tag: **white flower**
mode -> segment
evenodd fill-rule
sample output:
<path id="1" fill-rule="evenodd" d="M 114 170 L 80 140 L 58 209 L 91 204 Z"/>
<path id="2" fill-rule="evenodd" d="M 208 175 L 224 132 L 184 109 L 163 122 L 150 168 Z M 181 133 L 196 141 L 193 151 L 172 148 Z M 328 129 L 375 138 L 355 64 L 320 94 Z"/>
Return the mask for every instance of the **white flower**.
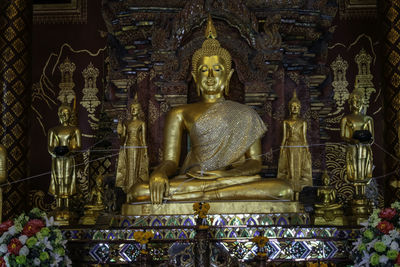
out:
<path id="1" fill-rule="evenodd" d="M 11 266 L 10 265 L 9 261 L 9 257 L 10 253 L 7 253 L 3 258 L 5 262 L 7 267 Z"/>
<path id="2" fill-rule="evenodd" d="M 14 225 L 10 227 L 9 227 L 8 231 L 10 235 L 15 235 L 17 233 L 16 226 Z"/>
<path id="3" fill-rule="evenodd" d="M 46 214 L 44 217 L 45 218 L 46 226 L 47 227 L 53 226 L 54 224 L 54 218 L 51 216 L 49 219 Z"/>
<path id="4" fill-rule="evenodd" d="M 34 261 L 33 262 L 35 266 L 40 266 L 40 262 L 41 263 L 39 258 L 34 258 Z"/>
<path id="5" fill-rule="evenodd" d="M 22 244 L 23 245 L 27 242 L 25 241 L 29 238 L 25 235 L 21 235 L 19 238 L 19 240 Z"/>
<path id="6" fill-rule="evenodd" d="M 400 238 L 400 234 L 395 228 L 393 231 L 392 229 L 389 233 L 390 237 L 393 239 L 395 239 Z"/>
<path id="7" fill-rule="evenodd" d="M 381 255 L 379 258 L 379 262 L 385 264 L 387 263 L 389 259 L 388 258 L 386 255 Z"/>
<path id="8" fill-rule="evenodd" d="M 1 253 L 5 253 L 9 250 L 8 249 L 6 244 L 1 244 L 0 247 L 0 251 Z"/>
<path id="9" fill-rule="evenodd" d="M 370 256 L 367 252 L 363 251 L 364 256 L 363 254 L 362 261 L 360 262 L 355 264 L 354 267 L 369 267 Z"/>
<path id="10" fill-rule="evenodd" d="M 393 239 L 388 235 L 384 235 L 382 238 L 382 242 L 387 246 L 391 246 L 390 245 Z"/>
<path id="11" fill-rule="evenodd" d="M 72 266 L 72 262 L 68 256 L 65 256 L 64 259 L 64 261 L 67 267 L 71 267 Z"/>
<path id="12" fill-rule="evenodd" d="M 393 241 L 390 246 L 390 249 L 398 251 L 399 249 L 399 244 L 395 241 Z"/>
<path id="13" fill-rule="evenodd" d="M 45 237 L 42 242 L 45 246 L 45 247 L 51 251 L 53 251 L 53 248 L 50 241 L 49 242 L 48 237 Z"/>
<path id="14" fill-rule="evenodd" d="M 29 254 L 29 250 L 27 246 L 24 246 L 20 249 L 19 254 L 19 255 L 26 256 Z"/>
<path id="15" fill-rule="evenodd" d="M 8 231 L 4 233 L 3 234 L 0 238 L 0 244 L 4 242 L 4 239 L 8 237 L 9 235 Z"/>
<path id="16" fill-rule="evenodd" d="M 50 254 L 52 259 L 53 258 L 55 262 L 54 265 L 54 266 L 58 266 L 58 263 L 62 261 L 63 260 L 62 256 L 59 255 L 59 254 L 51 252 Z"/>
<path id="17" fill-rule="evenodd" d="M 370 242 L 371 243 L 366 244 L 366 247 L 368 251 L 372 248 L 373 248 L 376 242 L 379 242 L 377 241 L 379 240 L 375 239 Z"/>

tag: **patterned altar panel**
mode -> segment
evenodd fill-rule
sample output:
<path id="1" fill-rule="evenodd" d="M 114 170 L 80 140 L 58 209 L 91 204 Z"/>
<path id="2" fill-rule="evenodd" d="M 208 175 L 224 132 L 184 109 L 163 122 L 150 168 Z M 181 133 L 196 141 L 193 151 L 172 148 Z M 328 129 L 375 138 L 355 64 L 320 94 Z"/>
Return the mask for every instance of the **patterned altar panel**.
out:
<path id="1" fill-rule="evenodd" d="M 390 153 L 399 155 L 399 147 L 398 130 L 400 126 L 399 116 L 396 117 L 396 113 L 400 112 L 400 93 L 398 89 L 400 85 L 400 71 L 399 67 L 400 57 L 400 1 L 387 1 L 382 1 L 384 5 L 385 23 L 382 24 L 386 27 L 385 32 L 384 46 L 383 44 L 385 61 L 384 63 L 385 91 L 385 103 L 386 108 L 385 112 L 386 132 L 385 142 Z M 386 157 L 387 171 L 390 172 L 399 168 L 398 161 L 390 157 Z M 387 185 L 386 196 L 391 201 L 397 194 L 397 198 L 400 198 L 400 193 L 398 189 L 396 193 L 389 189 Z M 392 181 L 398 179 L 398 173 L 395 177 L 387 177 L 388 184 Z"/>
<path id="2" fill-rule="evenodd" d="M 2 81 L 1 122 L 1 143 L 6 147 L 8 155 L 8 182 L 14 182 L 23 179 L 27 176 L 27 158 L 28 150 L 27 129 L 28 131 L 27 113 L 29 106 L 29 95 L 31 83 L 31 55 L 30 51 L 31 43 L 31 35 L 32 3 L 28 0 L 14 0 L 12 1 L 3 1 L 1 6 L 0 15 L 0 30 L 2 33 L 0 36 L 0 73 Z M 26 199 L 25 194 L 25 183 L 16 183 L 11 185 L 6 186 L 4 191 L 3 214 L 5 219 L 19 213 L 20 210 L 24 207 Z"/>
<path id="3" fill-rule="evenodd" d="M 258 250 L 256 244 L 251 242 L 251 238 L 257 235 L 262 235 L 269 238 L 266 248 L 268 261 L 280 263 L 292 260 L 301 261 L 311 261 L 322 260 L 340 264 L 348 261 L 349 244 L 358 236 L 357 229 L 351 229 L 335 227 L 318 227 L 308 226 L 308 214 L 237 214 L 211 215 L 207 216 L 209 226 L 208 233 L 211 250 L 211 263 L 215 266 L 238 266 L 253 266 Z M 119 226 L 109 229 L 64 229 L 63 233 L 65 237 L 69 239 L 69 248 L 72 259 L 77 263 L 92 263 L 148 264 L 152 266 L 192 266 L 195 259 L 195 248 L 197 228 L 194 215 L 182 215 L 180 216 L 134 216 L 126 217 L 120 216 L 114 217 L 114 224 Z M 135 231 L 150 231 L 154 232 L 154 237 L 145 248 L 149 254 L 144 255 L 140 252 L 144 247 L 135 241 L 133 236 Z"/>

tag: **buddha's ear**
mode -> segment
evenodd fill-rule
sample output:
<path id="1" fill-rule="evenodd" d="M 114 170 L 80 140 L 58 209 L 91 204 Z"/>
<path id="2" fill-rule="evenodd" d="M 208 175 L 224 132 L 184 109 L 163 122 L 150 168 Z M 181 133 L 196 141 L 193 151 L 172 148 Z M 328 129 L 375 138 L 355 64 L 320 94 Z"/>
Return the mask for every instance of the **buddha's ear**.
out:
<path id="1" fill-rule="evenodd" d="M 200 89 L 198 85 L 197 84 L 196 74 L 193 70 L 191 73 L 196 87 L 196 91 L 198 96 L 200 96 Z"/>
<path id="2" fill-rule="evenodd" d="M 224 92 L 227 97 L 229 94 L 229 88 L 230 80 L 234 71 L 234 69 L 231 69 L 228 75 L 225 89 L 225 92 Z"/>

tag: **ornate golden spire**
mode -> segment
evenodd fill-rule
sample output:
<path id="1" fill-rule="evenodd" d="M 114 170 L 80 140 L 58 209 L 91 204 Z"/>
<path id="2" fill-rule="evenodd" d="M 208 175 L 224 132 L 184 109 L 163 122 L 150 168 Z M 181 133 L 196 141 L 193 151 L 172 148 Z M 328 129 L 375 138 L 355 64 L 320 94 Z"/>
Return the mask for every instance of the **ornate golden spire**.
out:
<path id="1" fill-rule="evenodd" d="M 192 58 L 192 69 L 195 70 L 198 68 L 197 64 L 200 58 L 206 56 L 213 56 L 217 55 L 221 57 L 224 61 L 226 65 L 226 69 L 228 72 L 230 71 L 232 62 L 230 53 L 225 49 L 221 47 L 219 42 L 215 38 L 217 37 L 217 33 L 216 29 L 213 24 L 210 13 L 208 19 L 207 26 L 205 32 L 205 40 L 202 45 L 201 49 L 196 50 Z"/>
<path id="2" fill-rule="evenodd" d="M 205 38 L 208 39 L 216 39 L 217 37 L 217 33 L 215 27 L 214 27 L 212 19 L 210 14 L 208 14 L 208 18 L 207 25 L 205 33 Z"/>
<path id="3" fill-rule="evenodd" d="M 300 102 L 298 98 L 297 99 L 297 94 L 296 89 L 294 89 L 292 98 L 290 99 L 289 104 L 290 105 L 293 103 L 299 103 L 300 105 Z"/>

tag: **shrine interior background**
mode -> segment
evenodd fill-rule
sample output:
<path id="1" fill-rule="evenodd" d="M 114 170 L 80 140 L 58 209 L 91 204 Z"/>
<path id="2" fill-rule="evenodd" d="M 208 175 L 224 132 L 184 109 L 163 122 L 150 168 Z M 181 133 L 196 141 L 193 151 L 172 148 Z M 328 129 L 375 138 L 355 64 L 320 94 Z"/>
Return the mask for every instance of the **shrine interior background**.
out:
<path id="1" fill-rule="evenodd" d="M 366 102 L 366 113 L 374 119 L 375 129 L 373 185 L 370 190 L 379 208 L 399 196 L 398 190 L 389 185 L 398 178 L 396 158 L 398 145 L 396 113 L 400 107 L 396 97 L 400 83 L 399 6 L 396 0 L 322 0 L 246 1 L 180 0 L 148 1 L 132 0 L 119 1 L 107 0 L 89 0 L 61 1 L 57 4 L 39 0 L 27 1 L 5 1 L 4 10 L 12 5 L 14 12 L 1 12 L 1 54 L 4 64 L 2 71 L 8 88 L 2 91 L 2 118 L 1 141 L 8 151 L 9 184 L 3 188 L 3 218 L 8 218 L 35 206 L 50 212 L 54 203 L 48 192 L 50 180 L 51 158 L 47 150 L 47 131 L 58 123 L 57 110 L 62 100 L 75 101 L 78 126 L 82 132 L 82 152 L 78 160 L 78 192 L 82 197 L 73 204 L 79 207 L 97 176 L 102 174 L 111 189 L 119 145 L 116 131 L 117 119 L 125 117 L 127 106 L 136 91 L 143 110 L 142 118 L 146 121 L 148 130 L 147 138 L 150 167 L 154 167 L 162 157 L 162 132 L 166 113 L 173 107 L 185 103 L 195 102 L 197 98 L 190 73 L 191 57 L 194 51 L 201 46 L 208 13 L 212 14 L 221 45 L 232 53 L 234 73 L 231 82 L 230 99 L 252 106 L 260 115 L 268 129 L 262 141 L 264 177 L 276 177 L 282 133 L 282 121 L 288 115 L 287 104 L 295 89 L 302 104 L 301 115 L 308 123 L 308 141 L 312 158 L 313 182 L 315 186 L 321 185 L 321 173 L 327 168 L 341 203 L 350 200 L 354 189 L 345 182 L 345 147 L 340 138 L 340 120 L 348 111 L 347 98 L 356 86 L 364 91 Z M 118 207 L 125 200 L 117 199 L 110 212 L 118 213 Z M 112 191 L 118 195 L 122 191 Z"/>

